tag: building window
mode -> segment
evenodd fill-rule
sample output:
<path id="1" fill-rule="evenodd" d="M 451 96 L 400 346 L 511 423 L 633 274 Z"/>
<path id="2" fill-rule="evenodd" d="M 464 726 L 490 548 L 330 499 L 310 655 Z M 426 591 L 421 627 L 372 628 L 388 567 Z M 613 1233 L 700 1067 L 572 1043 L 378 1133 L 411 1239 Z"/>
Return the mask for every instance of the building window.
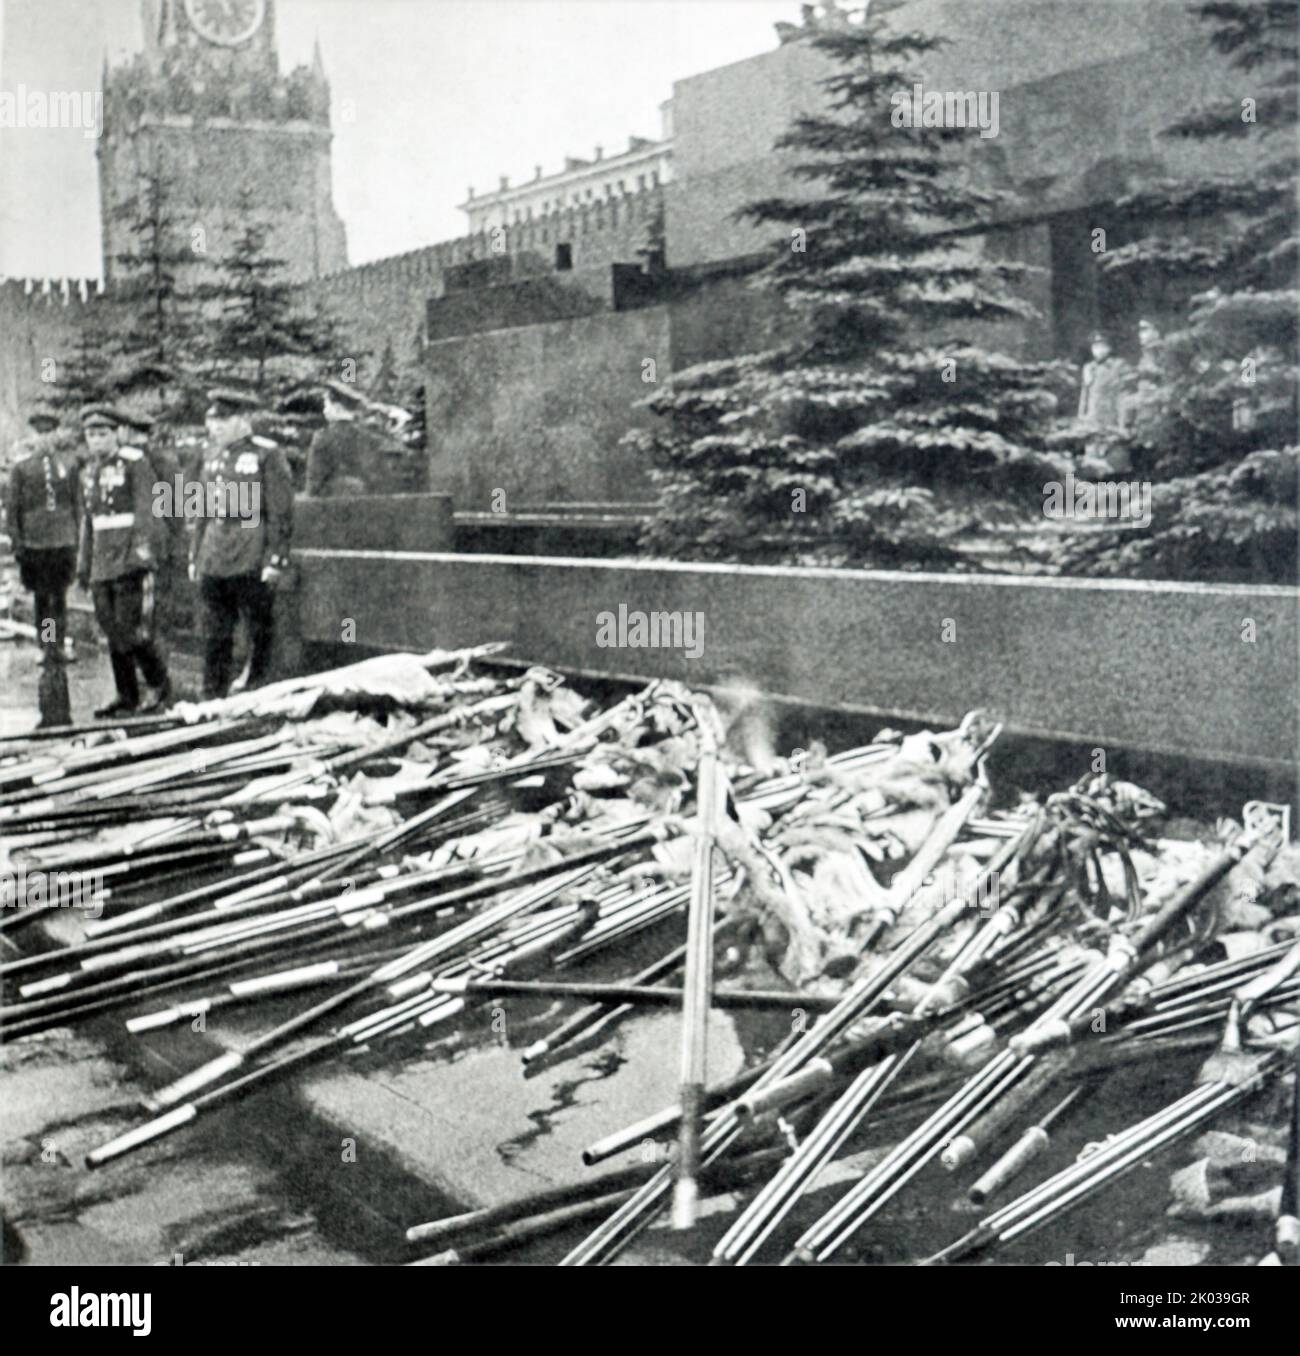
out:
<path id="1" fill-rule="evenodd" d="M 643 191 L 645 188 L 645 175 L 643 174 L 637 176 L 637 185 L 638 191 Z"/>
<path id="2" fill-rule="evenodd" d="M 587 200 L 591 200 L 593 196 L 593 191 L 590 187 L 585 190 L 585 196 Z"/>
<path id="3" fill-rule="evenodd" d="M 572 247 L 569 242 L 557 243 L 555 257 L 555 267 L 557 271 L 568 271 L 572 269 Z"/>
<path id="4" fill-rule="evenodd" d="M 659 184 L 659 175 L 658 171 L 653 171 L 651 174 L 651 186 L 656 188 Z"/>

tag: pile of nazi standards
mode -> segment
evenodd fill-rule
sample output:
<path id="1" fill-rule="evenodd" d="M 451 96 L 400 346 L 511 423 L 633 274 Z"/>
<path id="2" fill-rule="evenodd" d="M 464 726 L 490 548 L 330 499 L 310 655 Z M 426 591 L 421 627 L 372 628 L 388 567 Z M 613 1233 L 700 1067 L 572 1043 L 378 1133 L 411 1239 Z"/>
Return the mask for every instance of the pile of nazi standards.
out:
<path id="1" fill-rule="evenodd" d="M 6 879 L 25 886 L 1 913 L 0 1018 L 7 1043 L 107 1018 L 143 1042 L 196 1014 L 259 1007 L 275 1016 L 250 1039 L 151 1091 L 135 1122 L 86 1157 L 99 1170 L 171 1136 L 201 1137 L 210 1112 L 361 1049 L 396 1064 L 493 1003 L 541 1012 L 520 1055 L 526 1073 L 600 1046 L 647 1011 L 680 1013 L 680 1097 L 588 1147 L 570 1183 L 452 1218 L 409 1222 L 410 1261 L 442 1265 L 511 1257 L 540 1237 L 568 1237 L 565 1266 L 611 1263 L 649 1230 L 709 1231 L 714 1265 L 873 1260 L 873 1243 L 900 1199 L 940 1182 L 963 1206 L 933 1220 L 915 1264 L 995 1263 L 1043 1228 L 1068 1241 L 1071 1213 L 1176 1144 L 1205 1150 L 1175 1177 L 1175 1207 L 1253 1230 L 1252 1263 L 1297 1264 L 1296 1066 L 1300 1018 L 1300 861 L 1285 808 L 1252 801 L 1235 817 L 1175 835 L 1170 810 L 1137 786 L 1100 774 L 1039 794 L 993 785 L 1000 726 L 974 711 L 954 730 L 908 734 L 884 729 L 865 747 L 782 756 L 737 737 L 736 701 L 664 681 L 601 701 L 545 669 L 506 665 L 491 644 L 470 650 L 380 657 L 240 696 L 0 742 L 0 830 Z M 709 1081 L 710 1013 L 766 1018 L 774 1037 L 725 1082 Z M 1163 1106 L 1139 1116 L 1105 1091 L 1125 1071 L 1189 1069 Z M 1105 1106 L 1107 1131 L 1079 1152 L 1061 1153 L 1071 1119 Z M 1260 1141 L 1254 1192 L 1243 1201 L 1226 1166 L 1253 1133 Z"/>

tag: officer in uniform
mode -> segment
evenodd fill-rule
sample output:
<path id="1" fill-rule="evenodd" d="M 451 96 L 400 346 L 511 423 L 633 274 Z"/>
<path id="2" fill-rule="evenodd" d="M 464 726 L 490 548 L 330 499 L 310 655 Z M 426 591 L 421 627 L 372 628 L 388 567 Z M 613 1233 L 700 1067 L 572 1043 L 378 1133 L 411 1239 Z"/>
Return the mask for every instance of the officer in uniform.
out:
<path id="1" fill-rule="evenodd" d="M 274 586 L 288 567 L 293 515 L 293 485 L 287 458 L 276 442 L 253 434 L 251 417 L 261 404 L 255 397 L 229 387 L 211 390 L 205 419 L 209 445 L 200 469 L 204 488 L 204 511 L 199 518 L 192 545 L 190 577 L 198 583 L 204 622 L 204 698 L 224 697 L 230 685 L 234 632 L 239 616 L 244 617 L 249 639 L 248 688 L 255 687 L 269 676 L 272 655 Z"/>
<path id="2" fill-rule="evenodd" d="M 308 452 L 305 491 L 309 497 L 318 498 L 394 494 L 417 488 L 408 484 L 416 460 L 404 444 L 386 432 L 361 421 L 368 404 L 363 396 L 343 382 L 329 381 L 322 388 L 322 407 L 326 424 L 314 436 Z"/>
<path id="3" fill-rule="evenodd" d="M 1078 426 L 1092 433 L 1085 446 L 1086 454 L 1079 463 L 1079 471 L 1086 477 L 1101 478 L 1130 469 L 1131 461 L 1127 446 L 1121 436 L 1133 374 L 1129 364 L 1121 357 L 1113 353 L 1109 340 L 1102 332 L 1093 333 L 1091 344 L 1092 360 L 1083 367 Z"/>
<path id="4" fill-rule="evenodd" d="M 81 422 L 91 459 L 86 478 L 86 505 L 83 517 L 78 577 L 83 587 L 91 588 L 96 618 L 107 640 L 116 688 L 116 699 L 94 713 L 100 718 L 160 710 L 171 701 L 171 686 L 165 664 L 154 642 L 155 548 L 157 527 L 153 511 L 154 473 L 144 452 L 121 442 L 120 430 L 129 425 L 127 418 L 111 405 L 91 405 L 82 410 Z M 136 668 L 151 689 L 142 706 Z"/>
<path id="5" fill-rule="evenodd" d="M 1085 364 L 1083 369 L 1078 416 L 1078 422 L 1086 427 L 1103 430 L 1115 430 L 1121 427 L 1121 402 L 1130 380 L 1130 368 L 1123 358 L 1113 354 L 1110 342 L 1105 333 L 1093 333 L 1091 340 L 1092 361 Z"/>
<path id="6" fill-rule="evenodd" d="M 38 689 L 39 729 L 72 724 L 65 665 L 66 592 L 75 577 L 82 508 L 80 480 L 75 460 L 56 443 L 57 417 L 39 412 L 28 421 L 37 435 L 19 449 L 19 458 L 10 471 L 6 501 L 8 532 L 23 585 L 34 593 L 34 615 L 42 659 Z"/>

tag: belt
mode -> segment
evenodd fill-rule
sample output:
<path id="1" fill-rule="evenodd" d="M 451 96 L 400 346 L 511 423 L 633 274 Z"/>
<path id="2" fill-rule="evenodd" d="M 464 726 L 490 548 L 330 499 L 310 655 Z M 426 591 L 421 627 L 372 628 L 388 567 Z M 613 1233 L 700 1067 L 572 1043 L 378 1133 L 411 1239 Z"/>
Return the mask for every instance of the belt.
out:
<path id="1" fill-rule="evenodd" d="M 112 514 L 98 514 L 92 516 L 92 525 L 95 530 L 110 530 L 133 527 L 135 520 L 134 512 Z"/>

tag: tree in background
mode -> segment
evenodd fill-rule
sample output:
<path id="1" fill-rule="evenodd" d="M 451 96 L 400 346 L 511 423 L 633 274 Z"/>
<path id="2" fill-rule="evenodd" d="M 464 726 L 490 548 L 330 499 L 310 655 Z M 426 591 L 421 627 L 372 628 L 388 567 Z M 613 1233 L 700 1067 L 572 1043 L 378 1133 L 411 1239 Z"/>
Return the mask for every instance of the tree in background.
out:
<path id="1" fill-rule="evenodd" d="M 287 262 L 269 253 L 270 225 L 256 216 L 256 201 L 248 189 L 239 194 L 237 209 L 241 225 L 230 251 L 217 262 L 215 278 L 201 289 L 202 300 L 217 309 L 205 346 L 209 374 L 216 379 L 233 379 L 251 387 L 271 406 L 306 376 L 335 375 L 330 363 L 343 349 L 332 319 L 320 312 L 302 308 L 296 286 L 285 277 Z"/>
<path id="2" fill-rule="evenodd" d="M 741 215 L 785 230 L 757 283 L 782 302 L 781 342 L 767 350 L 677 373 L 646 404 L 662 421 L 627 438 L 650 459 L 659 504 L 642 540 L 654 552 L 686 557 L 905 566 L 972 566 L 961 540 L 992 520 L 1041 512 L 1043 483 L 1059 473 L 1041 444 L 1068 370 L 1055 364 L 1026 362 L 984 346 L 987 323 L 1024 319 L 1034 312 L 1009 289 L 1029 271 L 1023 265 L 995 260 L 973 236 L 1005 196 L 976 187 L 962 168 L 954 144 L 975 131 L 902 125 L 893 96 L 914 87 L 911 63 L 940 46 L 941 38 L 892 30 L 870 15 L 862 22 L 819 31 L 807 40 L 839 65 L 824 85 L 831 101 L 826 115 L 798 117 L 777 145 L 800 156 L 795 173 L 821 188 L 813 199 L 774 198 L 750 204 Z"/>
<path id="3" fill-rule="evenodd" d="M 75 338 L 66 354 L 55 359 L 53 380 L 46 385 L 41 404 L 61 417 L 74 417 L 81 406 L 110 400 L 114 393 L 110 356 L 111 332 L 111 306 L 104 298 L 88 301 L 83 308 Z"/>
<path id="4" fill-rule="evenodd" d="M 127 222 L 132 246 L 116 256 L 111 289 L 112 303 L 117 319 L 108 336 L 107 349 L 111 374 L 111 394 L 116 397 L 134 397 L 155 412 L 192 401 L 201 380 L 198 307 L 192 279 L 197 257 L 171 204 L 171 185 L 160 161 L 142 176 L 137 198 L 119 205 L 116 214 Z"/>
<path id="5" fill-rule="evenodd" d="M 1234 153 L 1231 173 L 1155 185 L 1118 203 L 1119 211 L 1144 228 L 1141 239 L 1102 258 L 1104 271 L 1189 297 L 1184 318 L 1155 346 L 1155 372 L 1136 398 L 1131 454 L 1154 481 L 1151 525 L 1144 530 L 1090 535 L 1064 543 L 1057 558 L 1066 571 L 1168 578 L 1294 582 L 1296 575 L 1298 453 L 1296 445 L 1298 313 L 1295 111 L 1300 69 L 1300 0 L 1196 0 L 1193 8 L 1210 27 L 1210 40 L 1239 76 L 1237 90 L 1190 113 L 1165 131 L 1167 136 Z"/>

